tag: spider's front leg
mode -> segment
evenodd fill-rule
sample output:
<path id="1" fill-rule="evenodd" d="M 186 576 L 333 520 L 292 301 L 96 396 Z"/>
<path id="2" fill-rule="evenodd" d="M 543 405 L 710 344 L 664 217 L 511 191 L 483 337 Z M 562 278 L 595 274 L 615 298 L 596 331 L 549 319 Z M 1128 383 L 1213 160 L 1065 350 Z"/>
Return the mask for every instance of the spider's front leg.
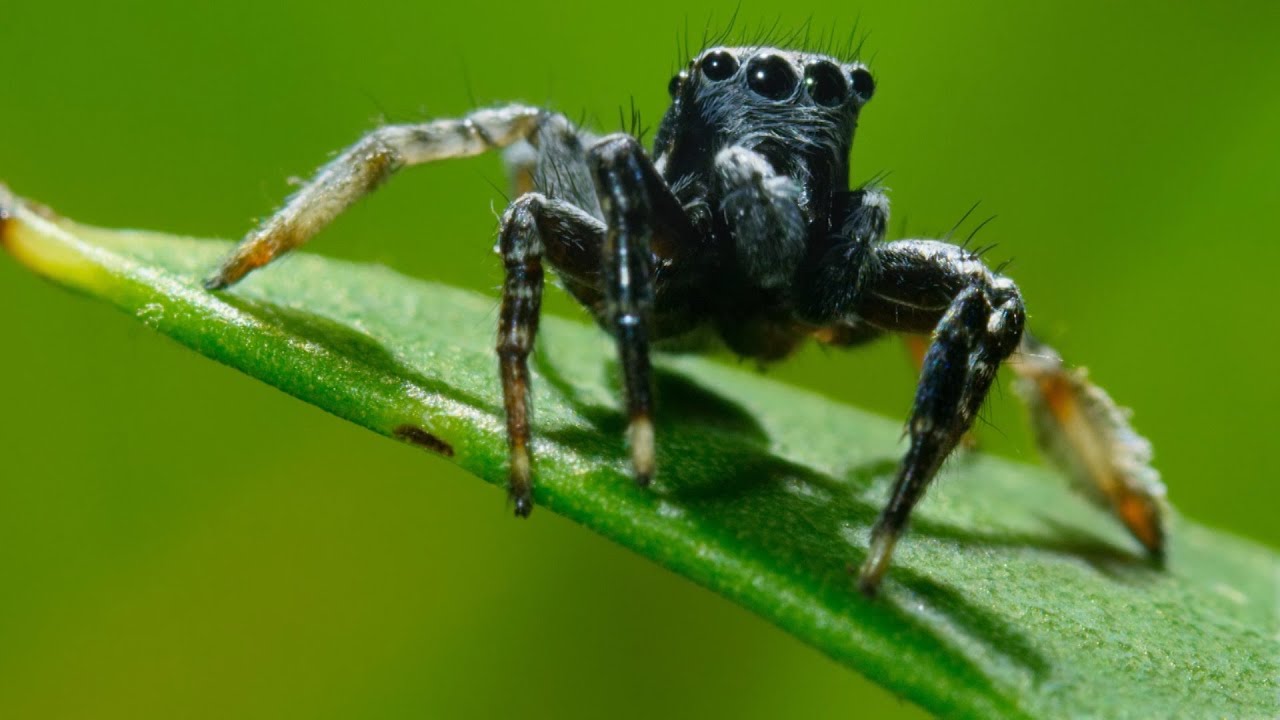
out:
<path id="1" fill-rule="evenodd" d="M 567 255 L 562 249 L 573 246 L 569 239 L 581 240 L 586 247 L 598 247 L 605 235 L 602 221 L 569 203 L 551 199 L 537 193 L 528 193 L 515 200 L 504 213 L 498 245 L 505 271 L 496 348 L 499 360 L 507 426 L 509 453 L 509 493 L 518 516 L 528 517 L 533 505 L 531 490 L 529 373 L 527 362 L 537 332 L 544 279 L 542 261 L 545 254 L 570 274 L 591 272 L 595 268 L 575 267 L 585 259 L 595 260 L 595 256 Z"/>
<path id="2" fill-rule="evenodd" d="M 864 269 L 854 293 L 835 298 L 841 314 L 853 315 L 886 330 L 917 333 L 933 331 L 933 341 L 926 356 L 908 427 L 910 445 L 896 476 L 890 500 L 873 527 L 868 555 L 859 572 L 859 587 L 865 594 L 874 594 L 913 509 L 942 464 L 971 425 L 1002 363 L 1018 346 L 1026 319 L 1021 296 L 1012 281 L 994 274 L 963 248 L 936 241 L 909 240 L 863 246 L 855 264 Z"/>
<path id="3" fill-rule="evenodd" d="M 679 253 L 679 248 L 692 241 L 695 233 L 677 198 L 673 195 L 636 139 L 620 133 L 602 139 L 587 152 L 607 230 L 601 250 L 603 267 L 603 324 L 615 337 L 621 365 L 629 424 L 628 435 L 635 478 L 640 485 L 648 485 L 655 471 L 655 443 L 652 416 L 652 385 L 649 349 L 653 324 L 655 291 L 655 251 L 668 260 Z"/>
<path id="4" fill-rule="evenodd" d="M 278 211 L 244 239 L 225 260 L 217 272 L 205 281 L 205 286 L 212 290 L 225 288 L 236 283 L 248 273 L 306 242 L 356 201 L 375 189 L 393 173 L 403 167 L 442 159 L 466 157 L 509 145 L 530 135 L 546 112 L 523 104 L 478 110 L 460 119 L 444 119 L 418 124 L 383 126 L 371 132 L 323 167 Z"/>

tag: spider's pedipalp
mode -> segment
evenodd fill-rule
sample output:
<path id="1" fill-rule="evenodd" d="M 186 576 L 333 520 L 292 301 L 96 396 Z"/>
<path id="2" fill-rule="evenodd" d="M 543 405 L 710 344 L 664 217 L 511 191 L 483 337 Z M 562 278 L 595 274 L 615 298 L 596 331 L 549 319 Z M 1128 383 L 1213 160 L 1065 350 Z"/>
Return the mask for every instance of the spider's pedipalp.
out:
<path id="1" fill-rule="evenodd" d="M 527 136 L 534 130 L 545 111 L 525 105 L 511 105 L 478 110 L 461 119 L 442 119 L 420 124 L 390 125 L 375 129 L 324 166 L 272 216 L 247 236 L 224 261 L 217 272 L 205 281 L 205 287 L 212 290 L 222 289 L 234 284 L 247 274 L 306 242 L 357 200 L 375 189 L 393 173 L 403 167 L 444 159 L 476 155 L 491 149 L 505 147 Z"/>
<path id="2" fill-rule="evenodd" d="M 721 151 L 715 158 L 717 188 L 722 197 L 723 217 L 737 240 L 735 246 L 738 263 L 749 278 L 763 288 L 779 287 L 789 282 L 807 252 L 808 224 L 801 209 L 802 189 L 792 178 L 779 175 L 762 155 L 738 146 L 732 146 Z"/>
<path id="3" fill-rule="evenodd" d="M 862 188 L 842 195 L 838 204 L 842 215 L 835 235 L 830 245 L 818 260 L 805 269 L 794 289 L 797 314 L 806 321 L 818 326 L 825 326 L 838 321 L 855 326 L 865 326 L 853 309 L 864 288 L 877 275 L 878 257 L 874 251 L 884 239 L 889 220 L 889 201 L 884 191 L 873 188 Z"/>

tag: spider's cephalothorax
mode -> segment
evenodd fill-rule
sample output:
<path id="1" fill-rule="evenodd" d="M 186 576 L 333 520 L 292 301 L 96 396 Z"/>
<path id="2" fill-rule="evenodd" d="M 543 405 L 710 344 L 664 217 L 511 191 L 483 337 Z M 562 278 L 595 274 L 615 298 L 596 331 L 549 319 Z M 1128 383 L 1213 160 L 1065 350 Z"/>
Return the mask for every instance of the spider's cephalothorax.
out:
<path id="1" fill-rule="evenodd" d="M 517 196 L 504 213 L 497 246 L 506 270 L 497 342 L 510 452 L 509 489 L 519 516 L 532 510 L 528 357 L 538 327 L 545 261 L 618 344 L 635 479 L 647 484 L 656 470 L 649 351 L 654 343 L 690 344 L 692 338 L 716 337 L 737 354 L 765 361 L 782 358 L 807 338 L 838 347 L 858 345 L 886 333 L 932 334 L 907 430 L 911 440 L 888 503 L 875 525 L 858 584 L 867 593 L 875 591 L 913 507 L 973 421 L 1001 364 L 1021 347 L 1016 369 L 1043 445 L 1118 515 L 1152 554 L 1163 552 L 1162 485 L 1146 464 L 1148 448 L 1109 397 L 1024 333 L 1025 314 L 1019 289 L 964 248 L 937 240 L 885 240 L 889 201 L 877 187 L 849 188 L 849 157 L 858 114 L 876 89 L 867 67 L 823 55 L 762 47 L 715 47 L 701 53 L 669 83 L 672 104 L 659 126 L 652 155 L 625 132 L 597 138 L 554 112 L 518 104 L 478 110 L 463 118 L 377 128 L 323 168 L 278 212 L 247 237 L 206 285 L 219 290 L 306 241 L 342 211 L 401 167 L 503 148 Z"/>
<path id="2" fill-rule="evenodd" d="M 845 190 L 848 186 L 848 163 L 858 111 L 875 90 L 870 73 L 860 65 L 846 65 L 827 57 L 785 52 L 770 48 L 719 48 L 709 51 L 670 81 L 672 103 L 659 128 L 654 147 L 655 164 L 670 182 L 700 186 L 713 199 L 723 199 L 715 177 L 724 165 L 723 151 L 743 150 L 762 158 L 777 176 L 791 179 L 803 193 L 799 201 L 808 221 L 826 220 L 822 197 L 810 197 L 810 190 Z"/>

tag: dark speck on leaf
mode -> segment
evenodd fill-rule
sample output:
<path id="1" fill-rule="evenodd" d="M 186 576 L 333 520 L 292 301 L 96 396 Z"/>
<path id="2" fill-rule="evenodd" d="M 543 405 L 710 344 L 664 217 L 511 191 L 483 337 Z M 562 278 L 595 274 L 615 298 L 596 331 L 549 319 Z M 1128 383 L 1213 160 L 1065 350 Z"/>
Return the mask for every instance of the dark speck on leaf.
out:
<path id="1" fill-rule="evenodd" d="M 394 432 L 395 437 L 406 442 L 419 446 L 443 456 L 450 458 L 454 456 L 454 449 L 450 444 L 421 428 L 413 425 L 405 424 L 397 427 Z"/>

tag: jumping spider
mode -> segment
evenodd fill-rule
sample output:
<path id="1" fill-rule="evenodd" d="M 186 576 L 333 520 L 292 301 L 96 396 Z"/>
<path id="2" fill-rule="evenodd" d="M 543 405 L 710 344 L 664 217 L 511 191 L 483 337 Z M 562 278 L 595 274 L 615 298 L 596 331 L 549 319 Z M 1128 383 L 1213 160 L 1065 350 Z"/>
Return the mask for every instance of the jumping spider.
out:
<path id="1" fill-rule="evenodd" d="M 911 512 L 948 455 L 969 429 L 1002 363 L 1011 359 L 1043 445 L 1098 500 L 1109 507 L 1154 556 L 1163 552 L 1162 485 L 1147 464 L 1149 448 L 1109 397 L 1024 332 L 1025 308 L 1018 288 L 964 247 L 929 239 L 885 241 L 890 203 L 875 185 L 849 189 L 851 144 L 859 113 L 875 92 L 875 81 L 865 65 L 824 55 L 765 47 L 713 47 L 697 55 L 669 84 L 671 101 L 649 154 L 632 134 L 593 135 L 553 111 L 519 104 L 477 110 L 463 118 L 378 127 L 318 171 L 280 210 L 244 239 L 205 286 L 223 289 L 302 243 L 402 167 L 502 149 L 518 196 L 504 211 L 497 247 L 505 267 L 497 345 L 509 444 L 509 492 L 520 517 L 532 511 L 528 358 L 537 332 L 546 260 L 567 289 L 615 339 L 622 369 L 631 458 L 637 483 L 647 484 L 656 473 L 650 347 L 709 330 L 732 352 L 761 361 L 780 360 L 809 338 L 838 347 L 859 345 L 887 333 L 932 334 L 907 429 L 911 442 L 897 474 L 890 500 L 874 526 L 858 585 L 874 594 Z"/>

